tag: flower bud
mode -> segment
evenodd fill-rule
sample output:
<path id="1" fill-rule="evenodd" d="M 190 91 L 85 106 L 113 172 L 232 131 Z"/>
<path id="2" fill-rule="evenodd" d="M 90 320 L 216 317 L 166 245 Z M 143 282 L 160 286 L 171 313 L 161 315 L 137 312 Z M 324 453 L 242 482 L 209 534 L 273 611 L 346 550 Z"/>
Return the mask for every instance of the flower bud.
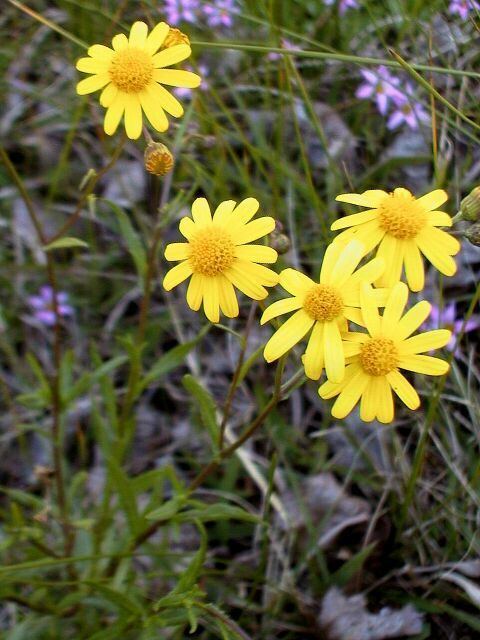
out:
<path id="1" fill-rule="evenodd" d="M 185 44 L 190 45 L 190 41 L 187 35 L 180 31 L 179 29 L 171 27 L 163 43 L 163 48 L 169 48 L 176 45 L 181 44 Z"/>
<path id="2" fill-rule="evenodd" d="M 472 244 L 476 246 L 480 246 L 480 222 L 476 222 L 466 229 L 463 233 L 464 237 L 469 240 Z"/>
<path id="3" fill-rule="evenodd" d="M 147 171 L 153 175 L 162 176 L 166 175 L 173 168 L 174 160 L 173 154 L 170 151 L 164 144 L 157 142 L 150 142 L 145 150 L 144 159 L 144 165 Z"/>
<path id="4" fill-rule="evenodd" d="M 281 255 L 286 254 L 290 250 L 291 246 L 291 242 L 288 236 L 283 233 L 283 225 L 277 220 L 275 229 L 271 232 L 270 237 L 270 246 L 277 251 L 278 254 Z"/>
<path id="5" fill-rule="evenodd" d="M 461 219 L 468 221 L 475 222 L 480 219 L 480 186 L 477 186 L 462 200 L 460 205 Z"/>

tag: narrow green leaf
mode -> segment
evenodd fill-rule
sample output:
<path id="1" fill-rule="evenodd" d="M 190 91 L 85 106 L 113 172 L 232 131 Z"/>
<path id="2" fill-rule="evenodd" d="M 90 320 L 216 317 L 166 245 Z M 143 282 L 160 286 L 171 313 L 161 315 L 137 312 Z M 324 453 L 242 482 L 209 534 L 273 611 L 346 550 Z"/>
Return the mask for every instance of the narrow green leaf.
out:
<path id="1" fill-rule="evenodd" d="M 80 239 L 73 237 L 62 237 L 48 244 L 43 247 L 44 251 L 49 251 L 58 249 L 75 248 L 88 248 L 89 245 L 84 241 Z"/>
<path id="2" fill-rule="evenodd" d="M 183 377 L 183 385 L 193 398 L 195 404 L 199 411 L 202 423 L 209 433 L 214 453 L 218 453 L 219 431 L 219 427 L 216 415 L 216 405 L 214 400 L 210 393 L 191 375 L 188 374 Z"/>
<path id="3" fill-rule="evenodd" d="M 186 496 L 176 496 L 168 501 L 163 504 L 163 505 L 147 514 L 146 517 L 149 520 L 159 520 L 159 521 L 171 519 L 184 505 L 186 501 Z"/>
<path id="4" fill-rule="evenodd" d="M 116 460 L 111 457 L 107 457 L 107 463 L 111 480 L 111 486 L 117 490 L 121 506 L 125 513 L 131 533 L 135 535 L 139 532 L 143 518 L 139 515 L 136 501 L 136 497 L 130 481 Z"/>
<path id="5" fill-rule="evenodd" d="M 175 516 L 175 521 L 186 522 L 197 520 L 201 522 L 228 520 L 233 519 L 257 523 L 261 521 L 258 516 L 251 514 L 239 507 L 234 505 L 217 503 L 217 504 L 206 505 L 202 508 L 193 509 L 180 513 Z"/>
<path id="6" fill-rule="evenodd" d="M 362 549 L 341 566 L 331 577 L 332 583 L 340 587 L 344 586 L 356 575 L 372 552 L 377 543 L 373 543 Z"/>

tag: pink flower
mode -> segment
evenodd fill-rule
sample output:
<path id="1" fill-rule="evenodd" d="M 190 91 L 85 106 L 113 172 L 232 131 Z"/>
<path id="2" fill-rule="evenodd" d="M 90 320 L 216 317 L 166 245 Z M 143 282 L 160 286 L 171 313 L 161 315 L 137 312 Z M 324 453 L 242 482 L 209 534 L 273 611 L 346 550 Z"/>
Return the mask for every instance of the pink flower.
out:
<path id="1" fill-rule="evenodd" d="M 386 115 L 390 100 L 395 101 L 399 99 L 399 92 L 397 88 L 399 84 L 399 79 L 393 76 L 385 66 L 381 65 L 376 71 L 366 70 L 360 70 L 365 82 L 358 87 L 356 93 L 356 97 L 363 99 L 372 99 L 376 102 L 378 110 L 382 115 Z"/>
<path id="2" fill-rule="evenodd" d="M 462 20 L 467 20 L 471 11 L 476 10 L 480 10 L 480 4 L 475 0 L 451 0 L 449 7 L 449 14 L 458 14 Z"/>
<path id="3" fill-rule="evenodd" d="M 414 130 L 418 128 L 420 123 L 428 121 L 429 116 L 422 105 L 415 101 L 413 88 L 410 84 L 406 84 L 403 93 L 399 88 L 395 93 L 393 99 L 396 105 L 396 110 L 392 112 L 387 122 L 387 126 L 390 130 L 398 128 L 401 124 L 407 124 L 410 128 Z"/>
<path id="4" fill-rule="evenodd" d="M 235 13 L 235 7 L 234 0 L 217 0 L 203 7 L 203 13 L 207 18 L 207 22 L 210 27 L 216 27 L 220 26 L 231 27 L 233 23 L 232 14 Z"/>
<path id="5" fill-rule="evenodd" d="M 165 0 L 164 12 L 165 12 L 167 23 L 175 25 L 182 21 L 194 23 L 196 20 L 196 14 L 199 9 L 199 0 Z"/>
<path id="6" fill-rule="evenodd" d="M 338 9 L 341 16 L 350 8 L 358 8 L 359 6 L 357 0 L 338 0 Z M 331 6 L 337 3 L 337 0 L 324 0 L 324 5 Z"/>
<path id="7" fill-rule="evenodd" d="M 467 333 L 480 328 L 480 317 L 472 317 L 464 324 L 464 320 L 457 317 L 455 301 L 442 308 L 432 304 L 431 314 L 426 324 L 430 329 L 446 328 L 452 331 L 452 337 L 446 347 L 449 351 L 455 351 L 457 346 L 457 338 L 463 328 L 463 333 Z"/>
<path id="8" fill-rule="evenodd" d="M 39 294 L 28 297 L 28 302 L 33 311 L 33 317 L 46 326 L 51 326 L 55 325 L 55 316 L 53 304 L 53 289 L 49 286 L 41 286 Z M 73 308 L 68 303 L 68 294 L 64 292 L 58 292 L 57 297 L 58 315 L 62 317 L 72 316 L 74 312 Z"/>
<path id="9" fill-rule="evenodd" d="M 282 38 L 280 47 L 284 49 L 290 50 L 294 50 L 298 48 L 290 41 Z M 269 60 L 273 61 L 283 58 L 282 54 L 275 52 L 270 52 L 267 56 Z"/>

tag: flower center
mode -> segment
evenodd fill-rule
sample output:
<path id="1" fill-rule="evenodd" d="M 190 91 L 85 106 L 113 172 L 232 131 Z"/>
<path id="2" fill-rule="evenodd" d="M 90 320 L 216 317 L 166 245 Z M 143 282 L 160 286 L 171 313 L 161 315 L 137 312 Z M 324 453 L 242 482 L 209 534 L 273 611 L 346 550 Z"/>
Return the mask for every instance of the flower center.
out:
<path id="1" fill-rule="evenodd" d="M 151 56 L 144 51 L 140 49 L 132 47 L 128 47 L 114 54 L 109 67 L 109 73 L 111 80 L 116 87 L 120 90 L 127 93 L 137 93 L 143 90 L 151 81 L 153 77 L 154 68 Z"/>
<path id="2" fill-rule="evenodd" d="M 384 376 L 397 367 L 398 360 L 399 356 L 397 347 L 391 339 L 385 338 L 373 338 L 363 345 L 359 356 L 361 366 L 366 373 L 372 376 Z"/>
<path id="3" fill-rule="evenodd" d="M 422 206 L 418 204 L 413 195 L 406 189 L 399 188 L 383 199 L 378 207 L 379 223 L 381 228 L 394 237 L 398 239 L 409 239 L 414 238 L 425 225 L 426 221 L 426 214 Z"/>
<path id="4" fill-rule="evenodd" d="M 200 230 L 190 241 L 191 254 L 190 257 L 190 262 L 193 272 L 208 276 L 215 276 L 227 270 L 233 263 L 235 256 L 235 246 L 229 233 L 223 229 L 213 228 Z"/>
<path id="5" fill-rule="evenodd" d="M 337 289 L 331 286 L 323 284 L 316 284 L 306 294 L 303 304 L 303 308 L 311 317 L 317 321 L 324 322 L 332 321 L 342 313 L 343 307 L 343 301 L 341 296 Z"/>

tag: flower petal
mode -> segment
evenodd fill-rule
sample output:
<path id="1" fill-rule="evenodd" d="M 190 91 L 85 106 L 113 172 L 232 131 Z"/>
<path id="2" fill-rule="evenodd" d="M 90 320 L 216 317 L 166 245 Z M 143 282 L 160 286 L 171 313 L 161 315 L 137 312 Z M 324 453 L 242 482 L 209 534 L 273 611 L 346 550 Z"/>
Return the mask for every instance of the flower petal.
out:
<path id="1" fill-rule="evenodd" d="M 340 393 L 332 408 L 332 416 L 338 419 L 343 419 L 350 413 L 358 402 L 369 382 L 369 378 L 362 370 L 357 370 Z"/>
<path id="2" fill-rule="evenodd" d="M 383 273 L 376 282 L 377 285 L 383 287 L 391 287 L 400 280 L 402 272 L 404 253 L 405 242 L 386 233 L 380 245 L 377 253 L 377 257 L 382 258 L 385 263 L 385 268 Z"/>
<path id="3" fill-rule="evenodd" d="M 145 45 L 145 50 L 152 55 L 160 48 L 163 43 L 169 32 L 170 28 L 168 24 L 164 22 L 161 22 L 155 26 L 148 36 Z"/>
<path id="4" fill-rule="evenodd" d="M 362 315 L 364 323 L 371 337 L 377 337 L 381 331 L 381 321 L 378 310 L 372 287 L 369 285 L 364 283 L 361 288 L 360 293 Z"/>
<path id="5" fill-rule="evenodd" d="M 203 289 L 203 306 L 206 317 L 213 323 L 218 323 L 220 318 L 220 304 L 219 283 L 219 279 L 216 275 L 212 277 L 205 277 Z"/>
<path id="6" fill-rule="evenodd" d="M 421 301 L 412 307 L 403 317 L 399 322 L 396 328 L 396 332 L 395 336 L 396 340 L 400 341 L 404 340 L 414 332 L 426 319 L 429 315 L 431 310 L 431 304 L 426 301 Z"/>
<path id="7" fill-rule="evenodd" d="M 401 318 L 408 300 L 408 287 L 402 282 L 398 282 L 391 290 L 388 298 L 386 302 L 385 308 L 382 319 L 382 329 L 384 334 L 389 337 L 393 338 L 395 337 L 396 327 Z"/>
<path id="8" fill-rule="evenodd" d="M 275 227 L 275 220 L 271 217 L 265 216 L 252 221 L 235 231 L 234 241 L 236 245 L 239 245 L 248 243 L 258 239 L 270 233 Z"/>
<path id="9" fill-rule="evenodd" d="M 449 364 L 445 361 L 438 358 L 425 355 L 418 355 L 416 354 L 412 355 L 400 356 L 398 367 L 421 374 L 434 375 L 444 375 L 449 369 Z"/>
<path id="10" fill-rule="evenodd" d="M 446 213 L 442 211 L 431 211 L 426 214 L 426 219 L 427 223 L 433 226 L 441 226 L 452 227 L 452 220 L 451 216 Z"/>
<path id="11" fill-rule="evenodd" d="M 272 248 L 264 245 L 250 244 L 248 245 L 240 245 L 236 247 L 235 252 L 236 257 L 240 259 L 254 262 L 272 264 L 276 262 L 278 257 L 277 252 Z"/>
<path id="12" fill-rule="evenodd" d="M 191 71 L 172 69 L 165 69 L 161 68 L 154 71 L 153 78 L 156 82 L 170 86 L 186 88 L 197 88 L 201 83 L 201 77 Z"/>
<path id="13" fill-rule="evenodd" d="M 428 235 L 431 231 L 436 230 L 440 233 L 444 233 L 431 226 L 427 232 L 422 232 L 417 236 L 416 241 L 417 245 L 426 258 L 430 261 L 433 266 L 445 275 L 450 276 L 454 275 L 456 273 L 457 267 L 454 259 L 446 253 L 444 247 L 436 243 L 433 239 L 429 239 Z"/>
<path id="14" fill-rule="evenodd" d="M 128 138 L 134 140 L 139 138 L 141 134 L 143 121 L 142 120 L 142 112 L 140 100 L 138 94 L 124 94 L 123 98 L 125 105 L 125 128 Z"/>
<path id="15" fill-rule="evenodd" d="M 377 218 L 378 214 L 377 209 L 370 209 L 354 214 L 345 216 L 336 220 L 331 226 L 330 229 L 334 231 L 358 225 L 363 224 Z"/>
<path id="16" fill-rule="evenodd" d="M 78 95 L 85 95 L 96 91 L 100 89 L 110 82 L 110 76 L 106 73 L 100 73 L 102 74 L 97 74 L 84 79 L 77 83 L 76 90 Z"/>
<path id="17" fill-rule="evenodd" d="M 293 297 L 276 301 L 267 307 L 263 313 L 260 322 L 261 326 L 262 325 L 274 318 L 289 312 L 297 310 L 302 307 L 302 302 L 298 297 Z"/>
<path id="18" fill-rule="evenodd" d="M 129 45 L 133 47 L 139 48 L 143 48 L 145 45 L 148 33 L 148 28 L 147 24 L 141 21 L 136 21 L 132 26 L 130 32 L 129 41 Z"/>
<path id="19" fill-rule="evenodd" d="M 168 120 L 163 109 L 154 98 L 153 93 L 147 89 L 139 94 L 141 105 L 150 123 L 157 131 L 162 132 L 166 131 L 169 125 Z"/>
<path id="20" fill-rule="evenodd" d="M 306 376 L 313 380 L 318 380 L 322 373 L 324 365 L 324 323 L 315 322 L 303 359 L 303 362 Z"/>
<path id="21" fill-rule="evenodd" d="M 335 200 L 342 202 L 368 207 L 378 207 L 379 205 L 388 195 L 387 193 L 381 190 L 368 190 L 361 194 L 350 193 L 338 195 Z"/>
<path id="22" fill-rule="evenodd" d="M 324 351 L 325 369 L 328 379 L 337 383 L 342 381 L 345 373 L 345 359 L 341 335 L 336 321 L 324 322 Z"/>
<path id="23" fill-rule="evenodd" d="M 437 189 L 417 199 L 417 203 L 421 205 L 427 211 L 431 211 L 435 209 L 444 204 L 448 199 L 448 194 L 443 190 Z"/>
<path id="24" fill-rule="evenodd" d="M 386 375 L 387 380 L 396 394 L 409 409 L 416 410 L 420 405 L 420 399 L 417 392 L 402 374 L 397 370 L 393 370 Z"/>
<path id="25" fill-rule="evenodd" d="M 303 338 L 315 322 L 302 308 L 288 319 L 273 335 L 267 343 L 264 350 L 264 356 L 267 362 L 271 362 L 281 357 Z"/>
<path id="26" fill-rule="evenodd" d="M 105 60 L 101 60 L 90 57 L 83 57 L 78 60 L 76 64 L 76 69 L 82 72 L 94 74 L 101 74 L 106 73 L 109 67 L 109 61 Z"/>
<path id="27" fill-rule="evenodd" d="M 203 292 L 205 284 L 203 275 L 198 273 L 193 273 L 188 286 L 186 298 L 188 306 L 194 311 L 198 311 L 202 303 L 203 297 Z"/>
<path id="28" fill-rule="evenodd" d="M 196 199 L 193 203 L 191 209 L 193 219 L 196 224 L 200 226 L 209 226 L 212 220 L 212 218 L 209 204 L 206 198 L 201 197 Z"/>
<path id="29" fill-rule="evenodd" d="M 244 271 L 246 275 L 263 286 L 267 286 L 270 287 L 278 284 L 279 277 L 277 273 L 270 269 L 261 265 L 247 261 L 238 259 L 235 263 L 236 267 Z"/>
<path id="30" fill-rule="evenodd" d="M 411 240 L 405 242 L 404 263 L 406 279 L 411 290 L 415 292 L 421 291 L 423 289 L 425 281 L 423 260 L 420 254 L 420 252 L 415 242 Z"/>
<path id="31" fill-rule="evenodd" d="M 226 277 L 222 276 L 218 278 L 219 294 L 219 300 L 221 309 L 225 316 L 231 318 L 237 317 L 239 314 L 239 306 L 234 288 L 231 282 Z"/>
<path id="32" fill-rule="evenodd" d="M 105 114 L 104 123 L 104 129 L 107 135 L 113 135 L 117 128 L 124 113 L 125 105 L 122 95 L 118 95 L 114 101 L 108 108 Z"/>
<path id="33" fill-rule="evenodd" d="M 185 44 L 179 44 L 163 50 L 153 56 L 152 61 L 155 68 L 166 67 L 182 61 L 189 57 L 191 53 L 191 49 L 189 45 Z"/>
<path id="34" fill-rule="evenodd" d="M 224 274 L 232 284 L 249 297 L 255 300 L 261 300 L 267 297 L 268 291 L 262 286 L 249 274 L 245 273 L 239 265 L 241 261 L 236 261 L 231 266 Z"/>
<path id="35" fill-rule="evenodd" d="M 375 419 L 377 411 L 377 380 L 375 377 L 371 377 L 368 381 L 361 398 L 360 415 L 363 422 L 370 422 Z"/>
<path id="36" fill-rule="evenodd" d="M 109 83 L 103 90 L 100 96 L 100 104 L 104 107 L 109 107 L 115 100 L 118 94 L 118 89 L 113 83 Z"/>
<path id="37" fill-rule="evenodd" d="M 315 282 L 301 272 L 291 268 L 287 268 L 280 273 L 279 278 L 279 284 L 287 291 L 293 295 L 298 296 L 304 296 L 308 291 L 310 289 L 315 286 Z"/>
<path id="38" fill-rule="evenodd" d="M 364 246 L 359 242 L 355 240 L 351 240 L 344 248 L 339 258 L 333 267 L 329 279 L 326 284 L 330 284 L 336 287 L 341 288 L 351 275 L 359 263 L 364 254 Z"/>
<path id="39" fill-rule="evenodd" d="M 163 286 L 167 292 L 169 291 L 181 283 L 192 274 L 192 270 L 190 265 L 188 261 L 185 261 L 178 264 L 168 271 L 164 278 L 163 282 Z"/>
<path id="40" fill-rule="evenodd" d="M 387 378 L 382 376 L 377 378 L 376 386 L 377 384 L 377 417 L 379 421 L 384 424 L 388 424 L 391 423 L 394 417 L 394 407 L 391 388 Z"/>
<path id="41" fill-rule="evenodd" d="M 236 202 L 232 200 L 227 200 L 219 204 L 213 216 L 214 223 L 223 226 L 228 226 L 230 222 L 232 213 L 236 205 Z"/>
<path id="42" fill-rule="evenodd" d="M 180 102 L 167 90 L 156 82 L 151 82 L 144 90 L 149 94 L 150 98 L 160 106 L 168 113 L 174 117 L 182 117 L 184 110 Z"/>
<path id="43" fill-rule="evenodd" d="M 166 260 L 171 261 L 184 260 L 190 258 L 191 249 L 189 243 L 170 243 L 165 249 L 165 253 L 164 253 Z"/>
<path id="44" fill-rule="evenodd" d="M 197 226 L 196 226 L 194 221 L 190 217 L 186 216 L 180 220 L 179 226 L 179 230 L 186 239 L 190 240 L 198 230 Z"/>
<path id="45" fill-rule="evenodd" d="M 110 61 L 113 55 L 114 55 L 114 51 L 108 47 L 104 45 L 98 44 L 90 46 L 87 52 L 89 56 L 97 59 L 102 60 Z"/>
<path id="46" fill-rule="evenodd" d="M 250 221 L 257 212 L 259 208 L 260 204 L 258 200 L 252 197 L 243 200 L 238 204 L 233 213 L 232 220 L 235 224 L 245 225 Z"/>
<path id="47" fill-rule="evenodd" d="M 446 346 L 449 342 L 452 335 L 451 331 L 444 329 L 439 329 L 418 334 L 400 343 L 400 355 L 410 355 L 429 351 Z"/>
<path id="48" fill-rule="evenodd" d="M 122 50 L 129 46 L 128 45 L 128 39 L 126 35 L 122 33 L 122 34 L 115 35 L 112 39 L 112 43 L 113 49 L 117 52 Z"/>

